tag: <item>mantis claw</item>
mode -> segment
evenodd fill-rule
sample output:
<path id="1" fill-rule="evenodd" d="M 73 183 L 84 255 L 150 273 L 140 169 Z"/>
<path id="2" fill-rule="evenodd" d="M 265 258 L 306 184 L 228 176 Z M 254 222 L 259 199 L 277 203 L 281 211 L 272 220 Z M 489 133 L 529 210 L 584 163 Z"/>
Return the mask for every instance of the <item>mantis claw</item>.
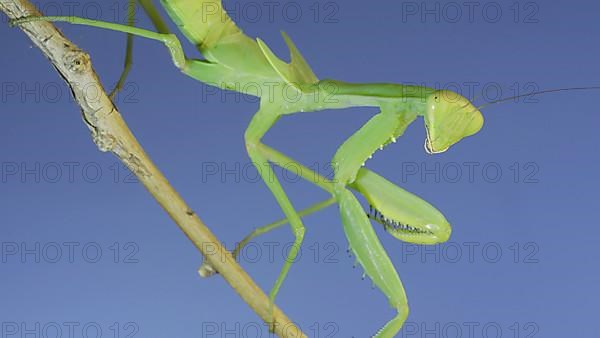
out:
<path id="1" fill-rule="evenodd" d="M 370 205 L 367 217 L 383 225 L 386 231 L 401 240 L 417 244 L 434 244 L 447 241 L 451 233 L 451 226 L 442 214 L 430 204 L 417 196 L 395 185 L 386 179 L 367 169 L 361 168 L 358 172 L 355 181 L 350 185 L 366 198 Z"/>

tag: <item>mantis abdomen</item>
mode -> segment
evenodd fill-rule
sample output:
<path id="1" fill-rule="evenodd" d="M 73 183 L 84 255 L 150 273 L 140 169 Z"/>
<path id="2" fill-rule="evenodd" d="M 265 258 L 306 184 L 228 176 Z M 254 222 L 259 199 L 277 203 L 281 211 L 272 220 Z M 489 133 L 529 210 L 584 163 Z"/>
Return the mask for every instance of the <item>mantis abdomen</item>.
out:
<path id="1" fill-rule="evenodd" d="M 187 1 L 183 0 L 161 0 L 161 3 L 171 18 L 189 41 L 193 43 L 211 65 L 221 67 L 220 74 L 220 82 L 227 82 L 234 83 L 241 79 L 245 82 L 253 80 L 258 82 L 267 79 L 274 81 L 282 81 L 271 65 L 260 48 L 256 40 L 246 35 L 233 21 L 223 7 L 220 0 Z M 213 81 L 218 79 L 208 79 Z"/>

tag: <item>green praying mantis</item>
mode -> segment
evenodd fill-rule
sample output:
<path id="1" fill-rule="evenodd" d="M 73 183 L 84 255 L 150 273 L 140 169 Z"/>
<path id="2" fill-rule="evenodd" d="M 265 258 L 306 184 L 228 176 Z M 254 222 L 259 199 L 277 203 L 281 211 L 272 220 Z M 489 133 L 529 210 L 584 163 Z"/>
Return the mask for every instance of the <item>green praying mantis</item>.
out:
<path id="1" fill-rule="evenodd" d="M 331 195 L 329 199 L 299 212 L 293 206 L 269 164 L 259 172 L 285 215 L 285 219 L 256 230 L 239 244 L 234 255 L 249 239 L 289 222 L 294 235 L 294 244 L 269 295 L 273 303 L 297 255 L 306 232 L 301 217 L 334 204 L 338 205 L 344 230 L 351 250 L 366 274 L 387 298 L 397 314 L 377 331 L 374 337 L 392 337 L 401 330 L 409 311 L 406 294 L 397 272 L 372 227 L 371 220 L 381 224 L 389 234 L 405 242 L 430 245 L 447 241 L 451 233 L 451 225 L 440 212 L 427 202 L 364 167 L 367 160 L 377 151 L 395 142 L 417 117 L 423 117 L 426 131 L 425 151 L 432 154 L 443 152 L 464 138 L 475 134 L 482 128 L 484 120 L 480 110 L 464 97 L 453 92 L 425 87 L 386 83 L 357 84 L 333 80 L 319 80 L 290 38 L 282 33 L 290 53 L 290 63 L 279 59 L 265 42 L 245 35 L 227 14 L 220 0 L 161 0 L 162 6 L 184 35 L 203 55 L 204 59 L 187 59 L 177 37 L 172 33 L 151 0 L 129 0 L 128 25 L 71 17 L 26 17 L 11 22 L 15 24 L 38 20 L 61 21 L 128 33 L 125 69 L 113 93 L 122 86 L 131 65 L 132 36 L 156 40 L 166 45 L 175 66 L 185 74 L 201 82 L 260 97 L 260 105 L 244 135 L 248 155 L 255 165 L 266 163 L 295 163 L 305 174 L 312 171 L 262 142 L 262 137 L 283 115 L 353 107 L 377 107 L 379 111 L 339 147 L 331 162 L 334 169 L 334 178 L 330 180 L 310 174 L 300 175 L 325 190 Z M 133 25 L 133 12 L 138 3 L 152 21 L 156 31 L 138 28 Z M 362 195 L 371 206 L 367 213 L 354 193 Z M 201 275 L 206 276 L 216 272 L 208 264 L 200 268 Z"/>

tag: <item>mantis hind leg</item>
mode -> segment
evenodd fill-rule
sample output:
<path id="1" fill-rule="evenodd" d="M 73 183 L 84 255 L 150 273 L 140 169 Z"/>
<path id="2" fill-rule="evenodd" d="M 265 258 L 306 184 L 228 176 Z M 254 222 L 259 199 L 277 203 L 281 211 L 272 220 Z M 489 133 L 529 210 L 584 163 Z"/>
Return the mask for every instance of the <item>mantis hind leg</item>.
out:
<path id="1" fill-rule="evenodd" d="M 130 72 L 132 66 L 133 52 L 133 34 L 127 34 L 126 41 L 126 52 L 124 60 L 124 64 L 123 69 L 118 80 L 116 84 L 109 94 L 109 98 L 112 100 L 115 96 L 123 87 Z M 128 0 L 127 17 L 127 25 L 133 27 L 135 23 L 136 0 Z"/>
<path id="2" fill-rule="evenodd" d="M 151 0 L 128 0 L 127 17 L 127 25 L 131 27 L 135 27 L 135 21 L 136 3 L 139 2 L 143 10 L 150 19 L 152 23 L 159 33 L 168 34 L 170 33 L 169 29 Z M 126 39 L 126 52 L 124 62 L 124 66 L 118 81 L 117 83 L 109 95 L 111 99 L 122 89 L 131 70 L 133 62 L 133 35 L 128 32 Z"/>
<path id="3" fill-rule="evenodd" d="M 253 163 L 257 168 L 262 178 L 276 199 L 290 224 L 295 238 L 292 246 L 282 269 L 269 295 L 271 302 L 271 310 L 276 296 L 291 267 L 297 256 L 304 238 L 305 228 L 298 214 L 292 205 L 275 174 L 268 159 L 268 150 L 261 149 L 261 137 L 271 128 L 281 115 L 277 110 L 280 107 L 261 103 L 261 108 L 254 116 L 245 134 L 246 147 L 249 155 Z M 271 322 L 271 329 L 275 323 Z"/>
<path id="4" fill-rule="evenodd" d="M 132 26 L 108 22 L 77 17 L 59 16 L 31 16 L 10 21 L 12 25 L 19 25 L 23 23 L 37 21 L 63 22 L 100 28 L 124 33 L 161 42 L 167 47 L 174 65 L 187 75 L 195 79 L 212 84 L 217 82 L 232 71 L 228 67 L 202 60 L 188 59 L 185 55 L 180 42 L 176 35 L 168 33 L 157 32 Z M 164 31 L 168 28 L 164 25 L 157 12 L 150 17 L 159 30 Z M 150 15 L 152 7 L 144 7 Z M 146 3 L 143 0 L 141 4 Z"/>
<path id="5" fill-rule="evenodd" d="M 19 25 L 23 23 L 37 21 L 63 22 L 100 28 L 116 31 L 154 40 L 162 42 L 167 48 L 176 67 L 183 71 L 186 70 L 190 60 L 186 58 L 180 42 L 177 37 L 173 34 L 162 33 L 127 25 L 77 17 L 61 16 L 31 16 L 10 21 L 12 25 Z"/>

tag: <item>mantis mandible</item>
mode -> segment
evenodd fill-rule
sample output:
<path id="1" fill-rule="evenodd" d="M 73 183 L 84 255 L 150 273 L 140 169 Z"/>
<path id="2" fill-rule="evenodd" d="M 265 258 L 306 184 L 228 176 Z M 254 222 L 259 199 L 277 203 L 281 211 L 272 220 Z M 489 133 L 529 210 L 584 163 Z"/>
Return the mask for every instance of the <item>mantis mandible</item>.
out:
<path id="1" fill-rule="evenodd" d="M 262 40 L 250 38 L 241 31 L 226 13 L 220 0 L 161 0 L 162 6 L 184 35 L 202 54 L 204 59 L 188 59 L 184 53 L 177 37 L 171 33 L 152 2 L 148 0 L 138 1 L 155 26 L 156 32 L 134 27 L 132 17 L 137 1 L 129 0 L 129 25 L 125 25 L 73 17 L 29 17 L 16 20 L 13 25 L 35 20 L 62 21 L 128 33 L 126 65 L 115 91 L 122 85 L 130 66 L 132 36 L 157 40 L 166 46 L 174 64 L 182 73 L 202 82 L 260 97 L 260 105 L 244 135 L 248 155 L 254 164 L 285 162 L 297 162 L 263 143 L 262 138 L 281 116 L 304 112 L 310 112 L 351 107 L 377 107 L 380 111 L 343 143 L 333 157 L 334 179 L 316 181 L 309 175 L 302 176 L 330 193 L 331 198 L 301 212 L 296 211 L 270 166 L 259 172 L 285 215 L 285 220 L 266 227 L 265 231 L 288 222 L 293 230 L 294 244 L 269 295 L 273 303 L 297 255 L 306 230 L 300 217 L 336 203 L 339 207 L 343 228 L 352 251 L 365 273 L 385 296 L 397 314 L 375 333 L 375 337 L 393 337 L 402 327 L 408 315 L 408 303 L 404 288 L 392 263 L 372 227 L 370 219 L 382 224 L 387 232 L 399 240 L 417 244 L 435 244 L 447 241 L 451 233 L 450 224 L 440 212 L 428 203 L 364 167 L 365 163 L 376 151 L 396 142 L 408 126 L 420 116 L 424 119 L 426 130 L 425 150 L 429 153 L 443 152 L 462 139 L 478 132 L 483 126 L 483 115 L 469 100 L 453 92 L 424 87 L 387 83 L 356 84 L 333 80 L 319 80 L 289 37 L 283 32 L 283 37 L 290 51 L 291 59 L 289 63 L 279 59 Z M 363 208 L 352 190 L 365 198 L 371 206 L 368 214 Z M 200 271 L 205 275 L 213 272 L 207 265 Z M 298 163 L 306 172 L 310 170 Z"/>

